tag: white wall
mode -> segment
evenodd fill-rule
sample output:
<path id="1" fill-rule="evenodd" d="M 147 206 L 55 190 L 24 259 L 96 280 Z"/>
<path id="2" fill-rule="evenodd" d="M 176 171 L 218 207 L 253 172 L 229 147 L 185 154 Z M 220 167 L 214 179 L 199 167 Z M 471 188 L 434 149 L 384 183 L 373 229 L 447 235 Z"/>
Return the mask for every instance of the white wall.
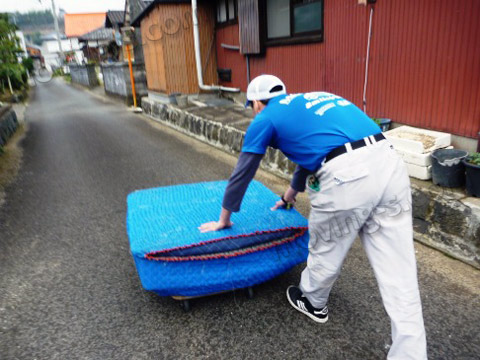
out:
<path id="1" fill-rule="evenodd" d="M 60 54 L 58 42 L 57 40 L 49 40 L 43 42 L 41 48 L 42 54 L 44 58 L 46 67 L 49 71 L 54 67 L 60 67 Z M 79 42 L 77 38 L 67 39 L 61 40 L 62 49 L 64 53 L 73 51 L 75 55 L 76 62 L 80 64 L 84 62 L 84 57 Z"/>
<path id="2" fill-rule="evenodd" d="M 91 48 L 104 47 L 108 46 L 108 45 L 111 40 L 103 40 L 95 41 L 97 40 L 87 41 L 89 47 Z"/>
<path id="3" fill-rule="evenodd" d="M 77 38 L 73 38 L 69 39 L 65 39 L 61 40 L 61 45 L 64 52 L 80 50 L 81 49 Z M 58 41 L 56 40 L 47 40 L 49 41 L 44 41 L 42 44 L 42 52 L 49 53 L 54 53 L 59 52 L 59 48 Z"/>
<path id="4" fill-rule="evenodd" d="M 21 61 L 21 57 L 25 58 L 28 57 L 25 39 L 22 31 L 16 31 L 15 33 L 16 35 L 19 39 L 20 47 L 23 51 L 23 52 L 20 56 L 19 61 Z"/>

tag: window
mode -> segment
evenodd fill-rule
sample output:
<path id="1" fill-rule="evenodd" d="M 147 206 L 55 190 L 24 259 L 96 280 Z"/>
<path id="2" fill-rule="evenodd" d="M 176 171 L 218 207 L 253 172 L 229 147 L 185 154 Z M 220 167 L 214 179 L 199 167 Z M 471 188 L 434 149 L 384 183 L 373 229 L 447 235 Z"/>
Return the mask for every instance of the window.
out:
<path id="1" fill-rule="evenodd" d="M 237 17 L 237 0 L 217 0 L 216 4 L 217 14 L 217 23 L 220 24 L 234 22 Z"/>
<path id="2" fill-rule="evenodd" d="M 322 40 L 323 32 L 323 0 L 266 0 L 267 37 L 270 43 L 281 42 L 300 42 L 303 40 L 318 41 Z"/>
<path id="3" fill-rule="evenodd" d="M 290 0 L 267 0 L 267 26 L 268 38 L 273 38 L 290 37 Z"/>

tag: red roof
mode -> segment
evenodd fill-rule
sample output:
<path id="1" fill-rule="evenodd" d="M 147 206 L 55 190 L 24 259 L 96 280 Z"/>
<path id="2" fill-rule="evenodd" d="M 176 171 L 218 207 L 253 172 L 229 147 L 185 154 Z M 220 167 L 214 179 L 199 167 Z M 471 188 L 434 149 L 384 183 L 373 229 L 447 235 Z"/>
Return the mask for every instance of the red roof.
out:
<path id="1" fill-rule="evenodd" d="M 99 28 L 104 26 L 106 17 L 106 13 L 105 12 L 101 13 L 87 13 L 65 14 L 65 33 L 67 37 L 78 37 L 87 33 L 91 31 Z"/>

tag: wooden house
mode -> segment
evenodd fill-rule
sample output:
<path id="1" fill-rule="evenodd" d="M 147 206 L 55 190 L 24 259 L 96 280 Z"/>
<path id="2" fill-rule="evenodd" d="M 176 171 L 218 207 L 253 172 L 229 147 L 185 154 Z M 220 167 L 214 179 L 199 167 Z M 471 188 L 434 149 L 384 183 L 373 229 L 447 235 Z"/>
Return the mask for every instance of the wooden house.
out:
<path id="1" fill-rule="evenodd" d="M 245 92 L 249 80 L 263 73 L 275 74 L 284 80 L 288 92 L 329 91 L 349 99 L 373 117 L 391 118 L 394 122 L 446 132 L 468 138 L 477 138 L 480 127 L 480 24 L 480 0 L 425 0 L 421 1 L 403 0 L 217 0 L 213 1 L 199 1 L 199 17 L 203 70 L 205 82 L 239 88 Z M 152 91 L 192 93 L 198 92 L 191 26 L 190 1 L 157 1 L 150 2 L 140 17 L 143 38 L 148 87 Z"/>
<path id="2" fill-rule="evenodd" d="M 196 72 L 191 6 L 189 1 L 153 1 L 134 22 L 134 24 L 140 23 L 147 82 L 149 91 L 168 94 L 179 93 L 188 94 L 197 93 L 199 90 Z M 200 1 L 197 15 L 199 20 L 200 44 L 203 65 L 204 83 L 213 84 L 217 83 L 217 72 L 215 48 L 215 27 L 214 4 L 208 1 Z"/>

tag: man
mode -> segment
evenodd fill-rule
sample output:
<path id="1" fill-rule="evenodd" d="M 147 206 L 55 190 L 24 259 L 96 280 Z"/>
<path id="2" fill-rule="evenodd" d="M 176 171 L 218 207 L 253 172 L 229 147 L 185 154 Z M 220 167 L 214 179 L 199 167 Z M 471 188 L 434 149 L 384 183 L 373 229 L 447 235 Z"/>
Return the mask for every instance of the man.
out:
<path id="1" fill-rule="evenodd" d="M 339 96 L 323 92 L 287 95 L 284 83 L 273 75 L 261 75 L 250 83 L 247 90 L 247 104 L 251 104 L 256 115 L 248 129 L 237 165 L 226 189 L 219 221 L 202 224 L 199 229 L 203 232 L 219 230 L 233 225 L 230 220 L 231 213 L 239 211 L 241 202 L 249 183 L 252 179 L 268 146 L 280 149 L 297 167 L 289 187 L 272 209 L 293 204 L 298 193 L 307 189 L 311 205 L 309 220 L 309 254 L 306 267 L 302 273 L 299 286 L 290 286 L 287 290 L 287 299 L 293 307 L 313 320 L 322 323 L 328 320 L 327 302 L 331 289 L 339 274 L 343 262 L 356 236 L 360 237 L 378 282 L 383 302 L 392 324 L 392 345 L 388 354 L 388 359 L 426 359 L 426 341 L 417 278 L 413 239 L 410 184 L 404 163 L 381 133 L 379 127 L 356 106 Z"/>

